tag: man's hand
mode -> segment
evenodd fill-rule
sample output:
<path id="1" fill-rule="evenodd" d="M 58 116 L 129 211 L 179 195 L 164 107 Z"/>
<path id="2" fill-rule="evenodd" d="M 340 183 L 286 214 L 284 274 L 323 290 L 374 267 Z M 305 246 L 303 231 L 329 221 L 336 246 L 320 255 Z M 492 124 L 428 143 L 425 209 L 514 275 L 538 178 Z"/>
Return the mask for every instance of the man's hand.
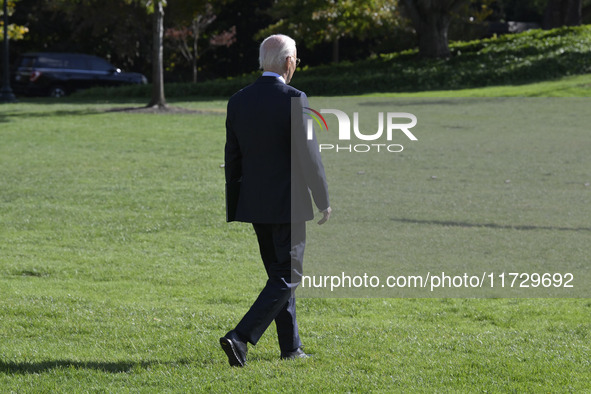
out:
<path id="1" fill-rule="evenodd" d="M 323 215 L 323 218 L 319 221 L 318 222 L 319 225 L 321 225 L 328 221 L 328 220 L 330 217 L 332 211 L 331 207 L 328 207 L 326 210 L 322 211 Z"/>

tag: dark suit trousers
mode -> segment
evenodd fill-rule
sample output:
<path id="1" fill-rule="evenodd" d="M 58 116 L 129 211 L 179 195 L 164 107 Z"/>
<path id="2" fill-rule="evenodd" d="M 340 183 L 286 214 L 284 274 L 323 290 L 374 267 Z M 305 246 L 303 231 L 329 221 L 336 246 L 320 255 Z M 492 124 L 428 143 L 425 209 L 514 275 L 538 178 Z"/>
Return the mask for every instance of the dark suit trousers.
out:
<path id="1" fill-rule="evenodd" d="M 296 317 L 296 309 L 294 291 L 301 281 L 303 257 L 305 245 L 305 222 L 300 224 L 253 224 L 257 236 L 261 256 L 267 273 L 268 279 L 265 286 L 254 303 L 235 329 L 240 337 L 255 345 L 273 320 L 275 320 L 280 348 L 282 352 L 290 352 L 301 346 Z"/>

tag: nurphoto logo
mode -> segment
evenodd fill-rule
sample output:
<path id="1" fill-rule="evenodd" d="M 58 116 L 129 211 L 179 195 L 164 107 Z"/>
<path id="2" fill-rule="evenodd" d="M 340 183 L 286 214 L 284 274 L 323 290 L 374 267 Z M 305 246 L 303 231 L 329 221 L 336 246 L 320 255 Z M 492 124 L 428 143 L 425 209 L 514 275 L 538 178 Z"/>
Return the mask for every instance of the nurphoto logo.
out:
<path id="1" fill-rule="evenodd" d="M 395 131 L 401 131 L 409 140 L 414 141 L 418 140 L 410 129 L 417 125 L 417 117 L 411 113 L 399 112 L 387 112 L 384 117 L 384 112 L 378 112 L 378 128 L 376 132 L 372 134 L 366 134 L 361 132 L 359 128 L 359 112 L 353 112 L 353 134 L 356 139 L 363 141 L 376 141 L 380 139 L 384 133 L 384 118 L 386 118 L 386 140 L 388 143 L 334 144 L 319 144 L 319 151 L 352 152 L 363 153 L 373 151 L 379 152 L 384 151 L 395 153 L 400 152 L 404 149 L 402 145 L 392 143 L 393 137 Z M 308 107 L 304 107 L 304 114 L 311 116 L 307 119 L 306 128 L 308 141 L 313 139 L 313 130 L 315 121 L 321 129 L 328 131 L 328 126 L 326 121 L 322 114 L 331 114 L 336 116 L 338 123 L 338 137 L 339 141 L 351 141 L 352 138 L 350 117 L 343 111 L 336 109 L 321 109 L 318 111 Z M 401 123 L 401 120 L 406 120 L 406 123 Z"/>

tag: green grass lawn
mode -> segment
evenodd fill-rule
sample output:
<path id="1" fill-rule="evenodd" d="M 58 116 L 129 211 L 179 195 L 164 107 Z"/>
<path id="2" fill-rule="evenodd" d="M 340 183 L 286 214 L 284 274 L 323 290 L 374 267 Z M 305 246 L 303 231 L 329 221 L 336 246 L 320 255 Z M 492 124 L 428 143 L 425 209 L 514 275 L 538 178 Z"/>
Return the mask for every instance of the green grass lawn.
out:
<path id="1" fill-rule="evenodd" d="M 173 103 L 202 113 L 161 115 L 106 111 L 111 108 L 144 103 L 75 102 L 34 99 L 0 107 L 0 392 L 235 392 L 252 391 L 321 392 L 450 392 L 591 392 L 589 373 L 591 366 L 591 300 L 587 298 L 514 298 L 494 299 L 450 298 L 300 299 L 298 306 L 301 335 L 307 350 L 316 356 L 308 361 L 280 362 L 273 326 L 250 352 L 247 368 L 230 368 L 217 340 L 234 326 L 253 301 L 265 280 L 253 231 L 247 224 L 225 224 L 223 184 L 224 101 L 186 101 Z M 418 182 L 405 178 L 403 193 L 424 193 L 443 184 Z M 588 76 L 553 82 L 586 96 Z M 553 87 L 515 87 L 534 96 Z M 437 159 L 438 149 L 426 149 L 424 167 Z M 470 135 L 472 140 L 492 141 L 495 135 Z M 468 219 L 480 220 L 477 209 L 466 211 Z M 426 210 L 419 219 L 442 216 Z M 453 178 L 446 187 L 459 186 L 462 180 Z M 585 223 L 584 212 L 572 222 Z M 591 189 L 580 186 L 587 200 Z M 588 143 L 578 140 L 578 153 Z M 318 229 L 330 232 L 331 222 Z M 493 204 L 496 198 L 491 196 L 482 203 Z M 528 140 L 518 140 L 526 149 Z"/>
<path id="2" fill-rule="evenodd" d="M 546 97 L 591 97 L 591 74 L 580 75 L 561 78 L 554 80 L 518 85 L 494 86 L 486 88 L 478 88 L 455 90 L 419 92 L 417 93 L 388 93 L 384 94 L 380 93 L 366 95 L 368 96 L 391 97 L 433 97 L 437 98 L 442 97 Z"/>

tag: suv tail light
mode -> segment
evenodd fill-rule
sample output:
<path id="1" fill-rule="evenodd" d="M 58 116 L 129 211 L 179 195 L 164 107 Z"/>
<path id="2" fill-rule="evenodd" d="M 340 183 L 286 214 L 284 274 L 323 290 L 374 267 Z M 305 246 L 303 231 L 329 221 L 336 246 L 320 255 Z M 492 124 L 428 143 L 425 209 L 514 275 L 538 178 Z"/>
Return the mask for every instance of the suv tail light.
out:
<path id="1" fill-rule="evenodd" d="M 39 71 L 33 71 L 30 76 L 30 82 L 34 82 L 43 74 Z"/>

